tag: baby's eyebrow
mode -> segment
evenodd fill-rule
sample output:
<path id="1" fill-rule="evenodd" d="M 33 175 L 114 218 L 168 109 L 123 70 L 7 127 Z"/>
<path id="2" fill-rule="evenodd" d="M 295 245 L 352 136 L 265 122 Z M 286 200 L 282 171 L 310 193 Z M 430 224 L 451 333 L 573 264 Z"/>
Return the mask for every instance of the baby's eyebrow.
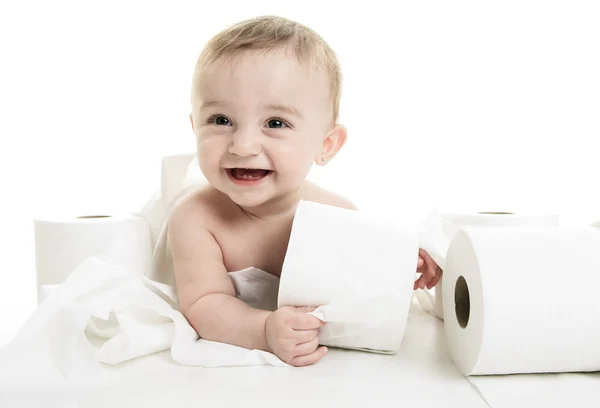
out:
<path id="1" fill-rule="evenodd" d="M 224 102 L 210 100 L 208 101 L 203 102 L 200 108 L 202 109 L 215 106 L 218 107 L 224 107 L 228 105 Z"/>
<path id="2" fill-rule="evenodd" d="M 304 118 L 301 112 L 296 109 L 295 108 L 282 105 L 281 105 L 270 104 L 265 106 L 266 109 L 284 112 L 294 115 L 300 118 Z"/>
<path id="3" fill-rule="evenodd" d="M 304 117 L 302 113 L 295 108 L 283 105 L 274 104 L 270 104 L 263 107 L 268 110 L 273 110 L 288 113 L 294 115 L 300 118 Z M 208 100 L 201 103 L 200 109 L 203 109 L 211 107 L 226 107 L 229 105 L 225 102 L 213 100 Z"/>

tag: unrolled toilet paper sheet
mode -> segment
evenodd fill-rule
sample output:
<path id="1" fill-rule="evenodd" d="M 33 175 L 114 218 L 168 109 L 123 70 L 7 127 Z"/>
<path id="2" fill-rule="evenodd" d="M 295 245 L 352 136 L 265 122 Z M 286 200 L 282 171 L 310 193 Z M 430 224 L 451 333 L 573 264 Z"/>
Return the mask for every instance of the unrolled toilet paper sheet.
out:
<path id="1" fill-rule="evenodd" d="M 117 364 L 142 356 L 169 349 L 174 360 L 182 365 L 195 365 L 207 367 L 226 366 L 261 365 L 287 366 L 273 355 L 264 351 L 250 350 L 230 345 L 198 339 L 197 334 L 178 310 L 174 288 L 152 281 L 102 257 L 91 257 L 83 262 L 61 286 L 50 293 L 22 328 L 15 339 L 0 351 L 0 384 L 5 387 L 40 386 L 62 387 L 85 389 L 103 385 L 102 364 Z"/>

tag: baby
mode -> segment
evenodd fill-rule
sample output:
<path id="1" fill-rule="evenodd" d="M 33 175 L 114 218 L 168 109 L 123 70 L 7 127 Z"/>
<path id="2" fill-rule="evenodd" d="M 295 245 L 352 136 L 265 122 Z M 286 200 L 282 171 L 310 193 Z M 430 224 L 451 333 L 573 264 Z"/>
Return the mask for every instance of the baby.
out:
<path id="1" fill-rule="evenodd" d="M 243 21 L 218 34 L 207 43 L 196 64 L 193 77 L 190 120 L 196 138 L 198 160 L 208 185 L 183 198 L 170 215 L 168 231 L 181 310 L 201 338 L 272 352 L 290 365 L 303 366 L 317 363 L 327 351 L 326 347 L 319 347 L 318 330 L 324 323 L 307 313 L 319 306 L 284 307 L 274 311 L 254 309 L 238 298 L 228 272 L 254 267 L 280 277 L 296 207 L 301 199 L 349 209 L 356 209 L 354 203 L 305 179 L 313 163 L 322 167 L 332 160 L 348 139 L 346 130 L 338 121 L 341 81 L 340 68 L 335 54 L 324 40 L 309 28 L 284 18 L 270 16 Z M 442 272 L 428 254 L 420 250 L 417 271 L 421 274 L 413 288 L 434 287 Z"/>

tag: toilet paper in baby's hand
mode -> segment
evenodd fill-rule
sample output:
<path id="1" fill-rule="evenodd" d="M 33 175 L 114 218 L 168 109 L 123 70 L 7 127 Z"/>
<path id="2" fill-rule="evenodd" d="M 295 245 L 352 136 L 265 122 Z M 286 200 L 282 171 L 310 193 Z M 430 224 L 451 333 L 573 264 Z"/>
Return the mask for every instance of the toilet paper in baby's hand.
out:
<path id="1" fill-rule="evenodd" d="M 409 311 L 418 257 L 418 239 L 415 226 L 398 223 L 369 214 L 316 203 L 301 201 L 297 210 L 282 271 L 279 291 L 278 306 L 320 306 L 310 314 L 328 323 L 319 330 L 319 341 L 323 345 L 388 353 L 394 353 L 400 348 Z"/>
<path id="2" fill-rule="evenodd" d="M 391 293 L 385 293 L 377 296 L 362 298 L 354 301 L 338 302 L 319 307 L 309 314 L 328 324 L 321 328 L 319 334 L 320 344 L 392 354 L 396 352 L 403 334 L 403 325 L 394 323 L 406 305 L 402 302 L 402 298 Z M 372 341 L 377 345 L 377 349 L 366 347 L 361 347 L 361 344 L 369 345 Z M 383 326 L 386 330 L 385 334 L 378 333 Z M 368 337 L 376 337 L 370 341 Z M 376 336 L 368 335 L 375 332 Z M 389 341 L 383 341 L 386 336 Z"/>

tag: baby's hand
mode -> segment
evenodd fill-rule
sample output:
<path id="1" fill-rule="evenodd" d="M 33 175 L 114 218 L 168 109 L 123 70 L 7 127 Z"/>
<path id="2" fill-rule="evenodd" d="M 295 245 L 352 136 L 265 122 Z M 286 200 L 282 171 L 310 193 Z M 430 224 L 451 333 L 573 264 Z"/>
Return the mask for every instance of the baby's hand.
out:
<path id="1" fill-rule="evenodd" d="M 319 347 L 318 330 L 325 323 L 313 316 L 306 313 L 312 312 L 317 307 L 283 307 L 270 314 L 266 321 L 265 329 L 267 344 L 271 352 L 278 356 L 281 360 L 293 366 L 304 366 L 313 364 L 317 362 L 324 356 L 327 351 L 326 347 Z"/>
<path id="2" fill-rule="evenodd" d="M 424 289 L 426 286 L 429 290 L 436 285 L 440 279 L 442 275 L 442 270 L 430 256 L 427 252 L 420 248 L 417 268 L 417 272 L 422 274 L 415 282 L 413 290 L 419 289 L 417 288 Z"/>

